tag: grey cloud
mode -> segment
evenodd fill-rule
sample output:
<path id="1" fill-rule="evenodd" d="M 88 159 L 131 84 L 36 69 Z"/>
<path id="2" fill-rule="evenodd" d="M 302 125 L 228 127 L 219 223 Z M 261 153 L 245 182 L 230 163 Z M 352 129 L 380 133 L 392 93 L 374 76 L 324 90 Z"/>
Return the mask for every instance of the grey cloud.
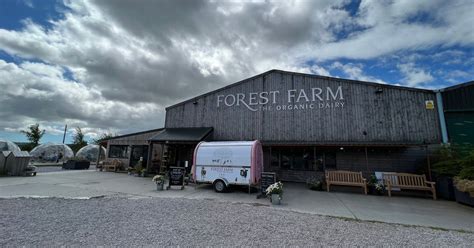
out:
<path id="1" fill-rule="evenodd" d="M 273 68 L 330 74 L 324 67 L 305 65 L 306 60 L 325 60 L 338 57 L 359 58 L 369 58 L 403 49 L 417 48 L 448 41 L 455 45 L 460 42 L 457 35 L 452 39 L 440 37 L 447 29 L 449 34 L 467 30 L 460 28 L 460 23 L 472 20 L 472 15 L 466 15 L 466 11 L 460 11 L 459 20 L 452 17 L 455 10 L 462 8 L 456 5 L 448 10 L 433 10 L 434 15 L 453 27 L 434 28 L 423 24 L 402 22 L 416 11 L 433 7 L 425 3 L 394 3 L 362 2 L 362 12 L 352 18 L 342 7 L 348 1 L 267 1 L 238 3 L 229 1 L 184 0 L 180 1 L 133 1 L 125 0 L 103 1 L 67 1 L 68 8 L 64 14 L 64 18 L 52 22 L 52 27 L 47 30 L 27 20 L 23 30 L 15 31 L 0 29 L 0 49 L 18 57 L 43 61 L 45 65 L 36 65 L 3 71 L 0 85 L 6 90 L 0 96 L 0 128 L 15 128 L 19 125 L 25 126 L 34 120 L 57 124 L 66 121 L 98 130 L 117 129 L 123 132 L 163 126 L 164 107 L 188 98 Z M 363 79 L 378 80 L 363 73 L 362 67 L 347 64 L 341 67 L 349 76 Z M 68 68 L 73 74 L 74 82 L 54 73 L 57 68 Z M 353 26 L 364 27 L 342 39 L 337 37 L 334 33 L 341 30 L 349 31 Z M 408 41 L 402 34 L 408 35 L 414 32 L 426 33 L 426 37 L 416 37 Z M 40 66 L 47 71 L 48 75 L 37 75 L 34 71 L 42 70 Z M 395 30 L 398 36 L 386 40 Z M 393 23 L 403 23 L 399 27 Z"/>

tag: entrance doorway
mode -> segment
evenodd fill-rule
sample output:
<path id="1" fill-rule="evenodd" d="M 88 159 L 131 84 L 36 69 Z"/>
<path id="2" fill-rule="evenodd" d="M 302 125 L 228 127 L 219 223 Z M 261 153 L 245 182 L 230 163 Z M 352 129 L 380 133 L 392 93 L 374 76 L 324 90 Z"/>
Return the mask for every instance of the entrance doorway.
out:
<path id="1" fill-rule="evenodd" d="M 129 166 L 132 167 L 133 167 L 137 164 L 141 157 L 143 158 L 143 162 L 142 165 L 145 169 L 147 165 L 148 153 L 148 146 L 146 145 L 138 145 L 136 146 L 132 146 L 131 153 L 130 162 Z"/>

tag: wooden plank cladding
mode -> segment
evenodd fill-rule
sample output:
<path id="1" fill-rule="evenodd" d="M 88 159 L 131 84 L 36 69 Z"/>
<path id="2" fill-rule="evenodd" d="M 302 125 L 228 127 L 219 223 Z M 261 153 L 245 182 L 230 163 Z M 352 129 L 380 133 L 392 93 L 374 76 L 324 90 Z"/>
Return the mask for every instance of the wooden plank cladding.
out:
<path id="1" fill-rule="evenodd" d="M 350 145 L 385 144 L 389 145 L 426 144 L 440 143 L 439 122 L 436 110 L 425 108 L 426 101 L 437 101 L 433 91 L 386 85 L 273 70 L 167 108 L 165 128 L 190 127 L 214 127 L 214 140 L 261 140 L 270 144 L 343 144 Z"/>

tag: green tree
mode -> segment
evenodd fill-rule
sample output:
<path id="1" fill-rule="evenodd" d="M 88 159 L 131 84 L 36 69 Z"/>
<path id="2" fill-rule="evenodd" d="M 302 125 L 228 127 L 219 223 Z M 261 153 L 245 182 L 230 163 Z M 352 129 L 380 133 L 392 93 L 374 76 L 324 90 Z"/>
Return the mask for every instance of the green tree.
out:
<path id="1" fill-rule="evenodd" d="M 102 133 L 99 137 L 93 140 L 93 143 L 99 145 L 102 140 L 106 140 L 115 136 L 117 136 L 111 133 Z"/>
<path id="2" fill-rule="evenodd" d="M 35 147 L 39 144 L 39 142 L 45 133 L 45 130 L 40 130 L 39 125 L 37 122 L 36 124 L 29 126 L 27 130 L 22 130 L 21 133 L 25 134 L 25 135 L 30 143 L 30 150 Z"/>
<path id="3" fill-rule="evenodd" d="M 73 136 L 73 141 L 72 148 L 74 152 L 76 152 L 83 147 L 87 145 L 87 141 L 84 140 L 84 135 L 81 128 L 76 126 L 75 133 Z"/>

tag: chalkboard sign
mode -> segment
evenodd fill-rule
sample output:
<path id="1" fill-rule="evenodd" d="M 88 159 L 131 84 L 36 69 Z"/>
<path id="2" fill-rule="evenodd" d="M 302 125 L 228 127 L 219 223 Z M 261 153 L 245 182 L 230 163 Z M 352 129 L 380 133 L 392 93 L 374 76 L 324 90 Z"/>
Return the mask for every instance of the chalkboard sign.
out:
<path id="1" fill-rule="evenodd" d="M 261 175 L 261 181 L 260 185 L 261 193 L 264 194 L 266 193 L 266 189 L 271 185 L 275 183 L 276 183 L 276 173 L 272 172 L 262 172 Z"/>
<path id="2" fill-rule="evenodd" d="M 169 176 L 169 187 L 174 186 L 179 186 L 184 187 L 185 168 L 181 167 L 170 167 Z"/>

